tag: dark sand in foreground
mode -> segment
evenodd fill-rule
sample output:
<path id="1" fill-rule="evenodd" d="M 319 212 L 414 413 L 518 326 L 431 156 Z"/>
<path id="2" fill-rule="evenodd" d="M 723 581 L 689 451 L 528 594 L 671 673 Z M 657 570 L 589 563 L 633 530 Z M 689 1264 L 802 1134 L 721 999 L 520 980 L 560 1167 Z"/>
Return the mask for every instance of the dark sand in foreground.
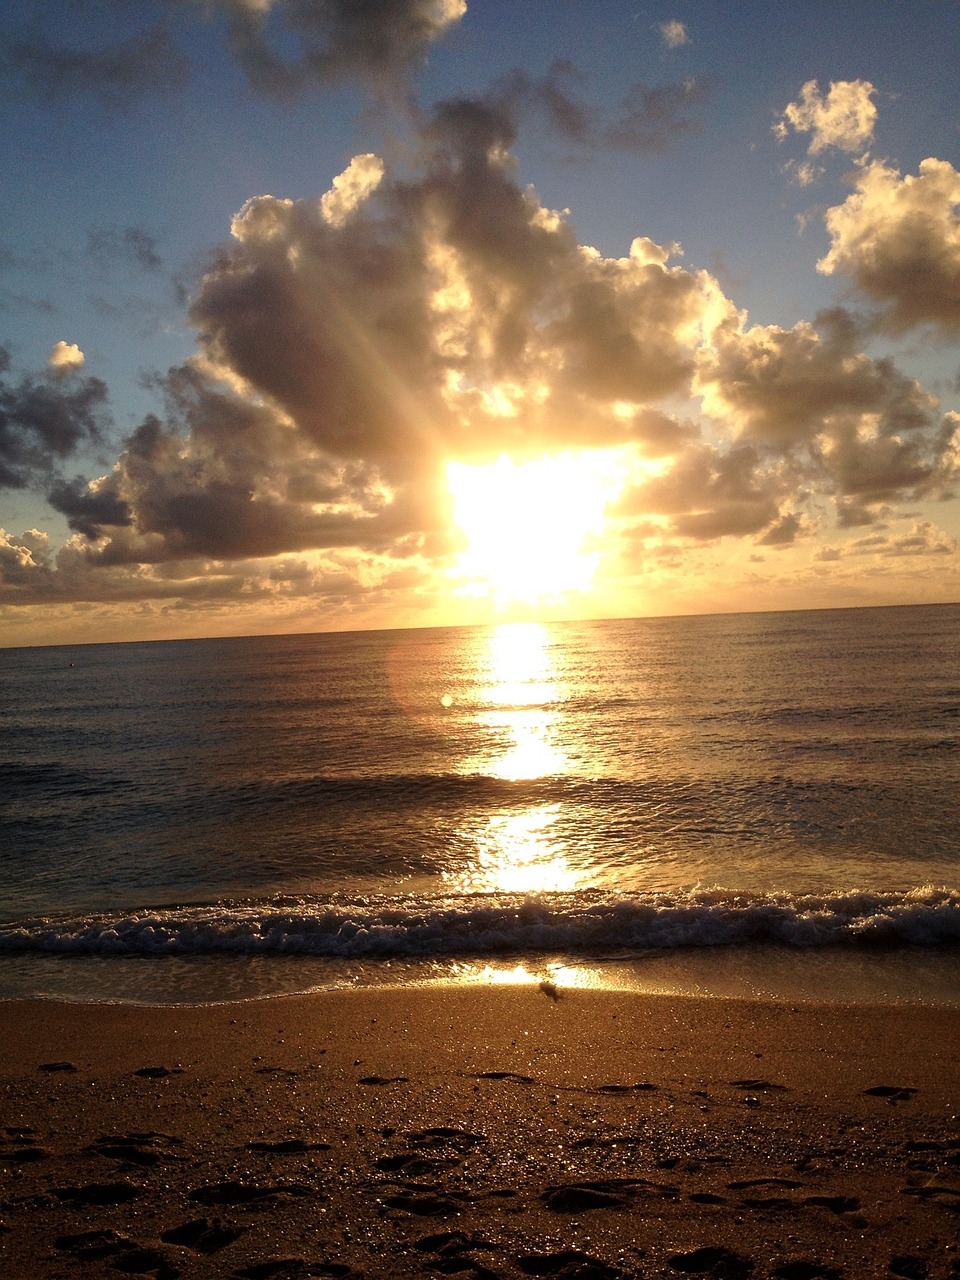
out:
<path id="1" fill-rule="evenodd" d="M 750 1002 L 572 990 L 556 993 L 528 986 L 343 992 L 209 1008 L 156 1009 L 10 1002 L 0 1006 L 0 1277 L 145 1276 L 166 1277 L 424 1276 L 605 1278 L 612 1277 L 960 1277 L 960 1010 Z"/>

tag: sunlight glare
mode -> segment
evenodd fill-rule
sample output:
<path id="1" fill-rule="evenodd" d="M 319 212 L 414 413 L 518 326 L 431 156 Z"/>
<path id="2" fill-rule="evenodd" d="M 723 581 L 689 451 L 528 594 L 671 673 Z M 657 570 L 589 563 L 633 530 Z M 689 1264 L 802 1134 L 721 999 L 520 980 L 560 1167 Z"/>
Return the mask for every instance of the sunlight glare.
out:
<path id="1" fill-rule="evenodd" d="M 450 575 L 463 581 L 462 594 L 492 596 L 499 603 L 521 602 L 532 604 L 591 588 L 600 557 L 596 541 L 606 526 L 606 509 L 617 495 L 621 484 L 611 455 L 586 450 L 519 462 L 502 455 L 495 463 L 475 466 L 451 461 L 447 469 L 447 482 L 453 501 L 454 520 L 467 541 Z"/>

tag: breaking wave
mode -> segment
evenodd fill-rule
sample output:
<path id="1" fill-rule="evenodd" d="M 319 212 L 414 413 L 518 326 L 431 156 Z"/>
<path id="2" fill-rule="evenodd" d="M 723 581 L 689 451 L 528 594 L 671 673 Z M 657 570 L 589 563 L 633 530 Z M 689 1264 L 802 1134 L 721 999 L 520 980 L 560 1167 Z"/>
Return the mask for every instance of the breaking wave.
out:
<path id="1" fill-rule="evenodd" d="M 626 896 L 587 892 L 536 896 L 281 898 L 81 916 L 47 916 L 0 923 L 0 953 L 165 956 L 217 954 L 294 955 L 356 959 L 386 957 L 451 957 L 558 952 L 574 955 L 768 943 L 804 948 L 849 944 L 939 946 L 960 944 L 960 890 L 927 886 L 904 891 L 853 891 L 749 894 L 714 888 Z"/>

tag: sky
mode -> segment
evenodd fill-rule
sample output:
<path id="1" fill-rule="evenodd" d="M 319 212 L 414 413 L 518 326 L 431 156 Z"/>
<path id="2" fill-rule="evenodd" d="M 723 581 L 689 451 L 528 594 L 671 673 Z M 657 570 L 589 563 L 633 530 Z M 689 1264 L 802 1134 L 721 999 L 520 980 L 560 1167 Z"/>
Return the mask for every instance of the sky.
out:
<path id="1" fill-rule="evenodd" d="M 955 0 L 840 2 L 545 0 L 7 0 L 0 22 L 0 646 L 566 618 L 613 617 L 960 601 L 960 554 L 960 7 Z"/>

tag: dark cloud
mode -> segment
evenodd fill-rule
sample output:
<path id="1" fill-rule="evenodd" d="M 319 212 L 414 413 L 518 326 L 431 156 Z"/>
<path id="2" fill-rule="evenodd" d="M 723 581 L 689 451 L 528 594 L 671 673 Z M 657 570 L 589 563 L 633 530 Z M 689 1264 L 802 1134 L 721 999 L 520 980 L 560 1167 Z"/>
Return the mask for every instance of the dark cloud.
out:
<path id="1" fill-rule="evenodd" d="M 869 522 L 877 505 L 951 495 L 957 479 L 957 423 L 954 415 L 940 416 L 936 400 L 886 358 L 872 359 L 856 346 L 862 328 L 843 310 L 834 310 L 819 317 L 821 331 L 804 322 L 787 331 L 776 326 L 743 327 L 733 323 L 720 330 L 712 350 L 702 352 L 698 376 L 706 410 L 743 440 L 750 440 L 773 457 L 789 459 L 799 479 L 838 498 L 838 523 L 845 526 Z"/>
<path id="2" fill-rule="evenodd" d="M 602 149 L 641 155 L 662 153 L 699 128 L 698 123 L 690 118 L 690 109 L 705 101 L 707 87 L 691 78 L 661 86 L 634 84 L 614 111 L 608 114 L 588 101 L 584 93 L 587 78 L 571 61 L 561 60 L 552 64 L 545 76 L 538 78 L 520 70 L 500 81 L 493 96 L 514 114 L 537 113 L 553 133 L 569 145 L 587 154 Z"/>
<path id="3" fill-rule="evenodd" d="M 47 31 L 37 19 L 29 31 L 10 32 L 0 46 L 0 79 L 14 95 L 39 95 L 53 102 L 87 94 L 108 108 L 126 108 L 145 95 L 170 92 L 181 86 L 195 69 L 186 51 L 190 30 L 200 19 L 211 19 L 253 90 L 281 98 L 307 86 L 356 77 L 381 92 L 397 90 L 428 49 L 467 10 L 463 0 L 266 0 L 255 5 L 243 0 L 207 0 L 203 5 L 176 0 L 165 0 L 166 22 L 119 38 L 106 38 L 88 47 L 61 43 L 54 22 Z M 89 5 L 102 30 L 113 30 L 116 14 L 108 3 Z M 123 21 L 137 20 L 135 5 L 122 9 Z"/>
<path id="4" fill-rule="evenodd" d="M 15 384 L 0 379 L 0 488 L 19 489 L 47 482 L 60 466 L 85 446 L 101 442 L 110 420 L 106 410 L 107 388 L 101 380 L 91 377 L 81 379 L 74 375 L 67 380 L 52 375 L 44 379 L 25 377 Z M 5 371 L 8 364 L 4 350 L 0 370 Z"/>
<path id="5" fill-rule="evenodd" d="M 781 547 L 793 544 L 802 529 L 802 520 L 796 513 L 789 513 L 779 518 L 757 541 L 757 545 Z"/>
<path id="6" fill-rule="evenodd" d="M 627 504 L 636 512 L 670 517 L 669 530 L 681 537 L 702 541 L 710 541 L 727 536 L 745 537 L 759 534 L 779 519 L 779 504 L 784 492 L 784 478 L 765 469 L 760 452 L 749 446 L 741 445 L 724 452 L 713 446 L 699 443 L 686 449 L 667 470 L 636 488 L 628 497 Z"/>
<path id="7" fill-rule="evenodd" d="M 130 262 L 145 272 L 159 272 L 164 264 L 158 251 L 155 238 L 143 228 L 138 226 L 128 226 L 121 228 L 90 228 L 87 237 L 87 252 L 96 263 L 107 266 L 123 261 Z"/>
<path id="8" fill-rule="evenodd" d="M 226 17 L 230 49 L 254 89 L 274 96 L 287 96 L 309 83 L 322 84 L 350 77 L 359 78 L 381 90 L 392 87 L 423 59 L 426 49 L 466 12 L 464 0 L 279 0 L 255 7 L 240 0 L 213 0 Z"/>
<path id="9" fill-rule="evenodd" d="M 805 321 L 788 330 L 775 326 L 756 326 L 746 329 L 738 323 L 730 323 L 719 333 L 713 348 L 702 354 L 698 376 L 708 412 L 730 423 L 740 436 L 783 450 L 811 442 L 834 422 L 871 415 L 881 436 L 927 428 L 935 422 L 935 401 L 888 359 L 873 359 L 856 347 L 857 328 L 840 310 L 819 316 L 820 330 Z"/>
<path id="10" fill-rule="evenodd" d="M 684 112 L 690 107 L 703 101 L 706 95 L 706 88 L 692 79 L 653 88 L 639 83 L 633 86 L 623 102 L 620 116 L 603 130 L 602 140 L 605 144 L 619 150 L 642 154 L 663 152 L 671 147 L 678 139 L 697 131 L 698 126 L 685 117 Z"/>
<path id="11" fill-rule="evenodd" d="M 37 94 L 51 101 L 58 101 L 80 95 L 91 95 L 107 108 L 127 108 L 134 101 L 150 93 L 169 92 L 184 83 L 187 75 L 187 60 L 166 26 L 160 26 L 93 49 L 64 46 L 46 37 L 5 39 L 0 46 L 0 81 L 16 94 Z"/>
<path id="12" fill-rule="evenodd" d="M 218 560 L 254 559 L 317 548 L 365 547 L 374 552 L 392 547 L 396 540 L 439 524 L 439 512 L 428 496 L 419 497 L 416 486 L 389 497 L 375 469 L 361 464 L 341 466 L 323 456 L 277 411 L 214 388 L 189 368 L 174 370 L 162 383 L 168 404 L 169 421 L 149 416 L 130 437 L 111 472 L 90 486 L 79 480 L 54 486 L 50 500 L 91 545 L 84 553 L 92 565 L 109 566 L 132 564 L 160 565 L 208 557 Z"/>
<path id="13" fill-rule="evenodd" d="M 98 537 L 105 526 L 129 526 L 132 521 L 129 505 L 108 488 L 100 490 L 91 487 L 85 478 L 79 476 L 70 481 L 60 481 L 53 484 L 46 495 L 52 507 L 67 516 L 70 527 L 91 539 Z"/>

